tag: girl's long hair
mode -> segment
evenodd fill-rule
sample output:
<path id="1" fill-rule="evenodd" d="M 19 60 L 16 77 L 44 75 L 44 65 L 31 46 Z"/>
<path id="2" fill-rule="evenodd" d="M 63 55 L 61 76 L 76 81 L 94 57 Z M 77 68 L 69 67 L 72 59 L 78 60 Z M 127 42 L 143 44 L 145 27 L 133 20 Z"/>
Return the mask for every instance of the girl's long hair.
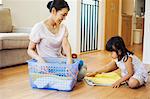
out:
<path id="1" fill-rule="evenodd" d="M 111 52 L 114 51 L 117 53 L 118 57 L 118 61 L 122 60 L 122 58 L 125 63 L 127 61 L 130 54 L 134 55 L 132 54 L 135 54 L 127 49 L 123 40 L 120 36 L 115 36 L 111 38 L 110 38 L 107 43 L 106 46 L 106 50 Z"/>

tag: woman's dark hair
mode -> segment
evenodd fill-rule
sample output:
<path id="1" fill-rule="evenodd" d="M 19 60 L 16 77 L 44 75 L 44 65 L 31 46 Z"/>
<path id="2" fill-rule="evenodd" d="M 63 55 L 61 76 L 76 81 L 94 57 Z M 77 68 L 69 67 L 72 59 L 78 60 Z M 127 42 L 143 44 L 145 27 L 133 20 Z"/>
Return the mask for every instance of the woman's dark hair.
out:
<path id="1" fill-rule="evenodd" d="M 67 8 L 69 12 L 70 9 L 68 3 L 64 0 L 52 0 L 54 1 L 49 1 L 47 5 L 47 7 L 51 13 L 51 11 L 53 7 L 57 10 L 56 11 L 62 10 L 60 9 Z"/>
<path id="2" fill-rule="evenodd" d="M 111 52 L 114 51 L 117 53 L 118 57 L 118 61 L 120 61 L 123 57 L 123 61 L 126 62 L 127 61 L 130 54 L 132 54 L 133 56 L 134 53 L 130 51 L 126 48 L 125 44 L 122 38 L 118 36 L 113 36 L 115 37 L 110 38 L 107 43 L 106 46 L 106 50 Z"/>

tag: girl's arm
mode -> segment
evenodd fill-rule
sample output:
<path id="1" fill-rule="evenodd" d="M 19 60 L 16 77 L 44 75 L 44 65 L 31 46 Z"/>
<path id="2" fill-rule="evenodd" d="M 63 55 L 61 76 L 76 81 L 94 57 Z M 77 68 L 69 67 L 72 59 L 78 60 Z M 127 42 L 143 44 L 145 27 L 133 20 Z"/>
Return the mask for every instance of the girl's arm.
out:
<path id="1" fill-rule="evenodd" d="M 71 52 L 71 48 L 68 40 L 68 36 L 65 36 L 63 40 L 62 45 L 64 51 L 66 55 L 68 60 L 67 63 L 68 64 L 72 64 L 72 59 Z"/>
<path id="2" fill-rule="evenodd" d="M 130 56 L 127 61 L 126 60 L 125 64 L 128 74 L 117 81 L 113 84 L 114 89 L 115 88 L 118 88 L 122 82 L 123 82 L 129 79 L 134 73 L 132 61 L 132 58 Z"/>
<path id="3" fill-rule="evenodd" d="M 96 74 L 103 73 L 104 71 L 104 73 L 112 71 L 117 69 L 118 67 L 116 65 L 115 61 L 112 61 L 109 63 L 108 64 L 97 71 L 93 73 L 88 74 L 86 75 L 90 77 L 91 76 L 95 76 Z"/>
<path id="4" fill-rule="evenodd" d="M 29 56 L 35 59 L 40 63 L 45 63 L 45 62 L 36 52 L 36 43 L 35 43 L 31 41 L 30 40 L 27 52 Z"/>
<path id="5" fill-rule="evenodd" d="M 103 73 L 104 71 L 104 73 L 112 71 L 117 69 L 118 67 L 116 65 L 115 61 L 111 61 L 111 62 L 107 64 L 107 65 L 103 67 L 99 70 L 98 69 L 97 73 Z"/>

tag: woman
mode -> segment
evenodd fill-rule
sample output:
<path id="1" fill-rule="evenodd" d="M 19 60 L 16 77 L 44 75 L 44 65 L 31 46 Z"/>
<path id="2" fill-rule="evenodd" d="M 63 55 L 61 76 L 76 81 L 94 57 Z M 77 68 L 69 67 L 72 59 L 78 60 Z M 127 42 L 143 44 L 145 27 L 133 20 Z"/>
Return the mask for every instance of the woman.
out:
<path id="1" fill-rule="evenodd" d="M 30 36 L 30 41 L 28 49 L 28 54 L 33 58 L 37 60 L 38 60 L 39 63 L 45 63 L 44 59 L 41 57 L 61 57 L 61 48 L 62 50 L 62 47 L 65 52 L 68 60 L 67 63 L 70 64 L 72 63 L 71 50 L 70 43 L 69 45 L 68 38 L 68 32 L 66 27 L 62 22 L 65 18 L 67 16 L 68 12 L 70 9 L 66 1 L 62 0 L 53 0 L 55 1 L 51 1 L 47 4 L 47 8 L 48 8 L 50 12 L 50 16 L 45 20 L 34 25 L 34 26 L 32 29 Z"/>
<path id="2" fill-rule="evenodd" d="M 62 53 L 62 48 L 65 53 L 67 57 L 67 64 L 72 64 L 71 48 L 69 43 L 68 40 L 68 31 L 66 27 L 62 22 L 65 18 L 67 16 L 68 12 L 70 9 L 66 1 L 62 0 L 52 0 L 54 1 L 50 1 L 47 5 L 47 9 L 48 8 L 50 12 L 50 16 L 45 20 L 34 25 L 34 26 L 32 29 L 30 36 L 30 41 L 28 49 L 28 53 L 31 57 L 35 59 L 40 63 L 45 63 L 43 57 L 60 57 L 62 56 L 61 51 Z M 78 81 L 82 80 L 86 72 L 86 67 L 85 65 L 83 66 L 84 65 L 80 66 L 79 67 Z"/>

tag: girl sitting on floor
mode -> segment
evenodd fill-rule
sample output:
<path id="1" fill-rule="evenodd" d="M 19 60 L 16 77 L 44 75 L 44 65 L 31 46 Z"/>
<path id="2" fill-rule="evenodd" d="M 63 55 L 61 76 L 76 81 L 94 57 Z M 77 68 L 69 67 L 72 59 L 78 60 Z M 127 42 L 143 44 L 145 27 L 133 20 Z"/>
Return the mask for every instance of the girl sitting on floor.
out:
<path id="1" fill-rule="evenodd" d="M 111 57 L 114 59 L 110 63 L 99 70 L 93 73 L 87 74 L 88 77 L 95 76 L 95 75 L 100 73 L 112 71 L 117 69 L 118 67 L 121 71 L 121 78 L 112 85 L 113 88 L 119 88 L 121 84 L 121 83 L 126 82 L 130 88 L 137 88 L 143 85 L 147 82 L 148 76 L 148 74 L 145 69 L 142 63 L 139 58 L 135 56 L 132 52 L 127 49 L 122 38 L 118 36 L 117 36 L 110 38 L 106 45 L 106 50 L 110 52 L 111 52 Z"/>

